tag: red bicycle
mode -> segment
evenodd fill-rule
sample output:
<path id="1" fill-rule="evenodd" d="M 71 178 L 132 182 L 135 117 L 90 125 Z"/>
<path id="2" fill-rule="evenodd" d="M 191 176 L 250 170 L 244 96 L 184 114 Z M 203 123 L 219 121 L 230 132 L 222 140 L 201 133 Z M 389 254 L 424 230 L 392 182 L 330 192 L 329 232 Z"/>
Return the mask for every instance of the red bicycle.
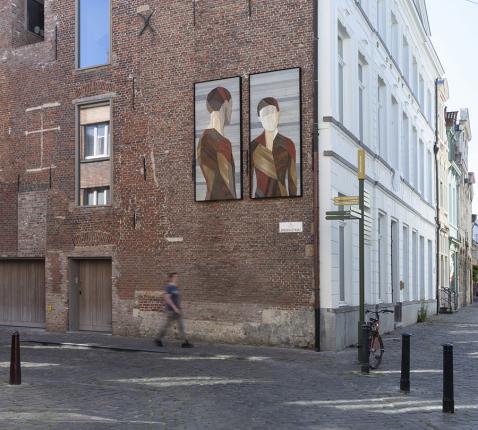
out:
<path id="1" fill-rule="evenodd" d="M 378 310 L 378 304 L 373 312 L 368 310 L 367 309 L 366 314 L 371 313 L 375 315 L 369 317 L 370 332 L 369 343 L 370 348 L 369 357 L 369 367 L 372 369 L 377 369 L 381 362 L 384 351 L 384 347 L 382 339 L 379 332 L 380 324 L 380 313 L 394 313 L 394 311 L 386 309 Z"/>

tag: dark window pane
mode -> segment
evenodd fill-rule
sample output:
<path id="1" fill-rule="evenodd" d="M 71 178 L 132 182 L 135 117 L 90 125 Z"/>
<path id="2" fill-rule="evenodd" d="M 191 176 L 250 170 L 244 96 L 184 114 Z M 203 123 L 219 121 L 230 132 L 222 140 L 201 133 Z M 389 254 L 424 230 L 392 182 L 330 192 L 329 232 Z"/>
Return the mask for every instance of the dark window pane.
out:
<path id="1" fill-rule="evenodd" d="M 81 68 L 97 66 L 109 63 L 110 49 L 110 0 L 79 0 L 79 67 Z"/>
<path id="2" fill-rule="evenodd" d="M 44 6 L 41 2 L 34 0 L 27 0 L 27 4 L 28 30 L 38 35 L 39 36 L 43 37 L 44 33 Z"/>

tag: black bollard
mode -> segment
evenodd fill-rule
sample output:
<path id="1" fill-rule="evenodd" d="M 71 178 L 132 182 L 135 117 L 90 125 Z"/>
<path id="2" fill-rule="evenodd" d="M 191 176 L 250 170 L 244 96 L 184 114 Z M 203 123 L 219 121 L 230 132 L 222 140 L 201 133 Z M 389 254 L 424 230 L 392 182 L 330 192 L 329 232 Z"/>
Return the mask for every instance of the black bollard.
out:
<path id="1" fill-rule="evenodd" d="M 400 390 L 404 392 L 410 392 L 410 339 L 411 335 L 407 333 L 402 333 L 402 348 L 401 369 Z"/>
<path id="2" fill-rule="evenodd" d="M 361 373 L 369 373 L 370 369 L 369 363 L 370 347 L 370 326 L 367 322 L 362 325 L 362 339 L 361 364 Z"/>
<path id="3" fill-rule="evenodd" d="M 20 350 L 20 336 L 18 332 L 12 333 L 11 354 L 10 372 L 10 376 L 9 385 L 21 385 L 21 373 Z"/>
<path id="4" fill-rule="evenodd" d="M 449 344 L 444 344 L 443 347 L 443 402 L 442 409 L 444 413 L 454 413 L 454 394 L 453 371 L 453 345 Z"/>

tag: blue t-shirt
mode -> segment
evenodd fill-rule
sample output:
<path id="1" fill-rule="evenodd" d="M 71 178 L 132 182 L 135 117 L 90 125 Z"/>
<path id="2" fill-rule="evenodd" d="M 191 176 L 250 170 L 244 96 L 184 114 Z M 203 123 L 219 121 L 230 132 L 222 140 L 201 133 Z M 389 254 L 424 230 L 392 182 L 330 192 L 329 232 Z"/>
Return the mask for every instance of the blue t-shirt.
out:
<path id="1" fill-rule="evenodd" d="M 180 309 L 180 297 L 179 290 L 176 285 L 169 284 L 165 286 L 165 293 L 170 295 L 172 301 L 177 308 Z M 173 309 L 170 305 L 166 303 L 166 310 L 169 311 L 173 311 Z"/>

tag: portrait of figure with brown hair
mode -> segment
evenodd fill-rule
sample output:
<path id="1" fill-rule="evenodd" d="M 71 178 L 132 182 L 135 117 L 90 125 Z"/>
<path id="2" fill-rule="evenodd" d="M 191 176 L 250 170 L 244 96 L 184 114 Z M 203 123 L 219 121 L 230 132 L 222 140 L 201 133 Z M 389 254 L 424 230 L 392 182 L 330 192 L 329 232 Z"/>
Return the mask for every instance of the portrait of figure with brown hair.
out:
<path id="1" fill-rule="evenodd" d="M 278 129 L 280 116 L 280 108 L 278 100 L 272 97 L 266 97 L 259 102 L 257 109 L 257 114 L 264 129 L 263 133 L 256 138 L 251 143 L 251 152 L 252 168 L 256 179 L 255 196 L 257 198 L 297 196 L 296 149 L 292 140 L 280 134 Z"/>
<path id="2" fill-rule="evenodd" d="M 301 195 L 300 172 L 301 168 L 300 133 L 300 69 L 289 69 L 288 70 L 269 72 L 250 76 L 251 97 L 251 136 L 250 153 L 251 179 L 251 198 L 258 198 L 296 197 Z"/>
<path id="3" fill-rule="evenodd" d="M 201 201 L 232 200 L 241 195 L 236 183 L 240 178 L 240 168 L 236 167 L 235 152 L 240 160 L 240 122 L 235 117 L 234 126 L 239 129 L 231 134 L 232 141 L 229 137 L 228 129 L 233 125 L 233 91 L 239 96 L 239 88 L 235 92 L 234 88 L 228 89 L 226 85 L 220 85 L 217 81 L 200 84 L 203 88 L 196 86 L 196 119 L 200 121 L 202 127 L 196 147 L 196 167 L 200 169 L 196 171 L 196 200 Z M 236 81 L 234 77 L 229 83 L 229 87 Z M 206 89 L 207 91 L 202 98 L 200 93 Z M 196 123 L 196 134 L 198 134 L 197 125 Z"/>

